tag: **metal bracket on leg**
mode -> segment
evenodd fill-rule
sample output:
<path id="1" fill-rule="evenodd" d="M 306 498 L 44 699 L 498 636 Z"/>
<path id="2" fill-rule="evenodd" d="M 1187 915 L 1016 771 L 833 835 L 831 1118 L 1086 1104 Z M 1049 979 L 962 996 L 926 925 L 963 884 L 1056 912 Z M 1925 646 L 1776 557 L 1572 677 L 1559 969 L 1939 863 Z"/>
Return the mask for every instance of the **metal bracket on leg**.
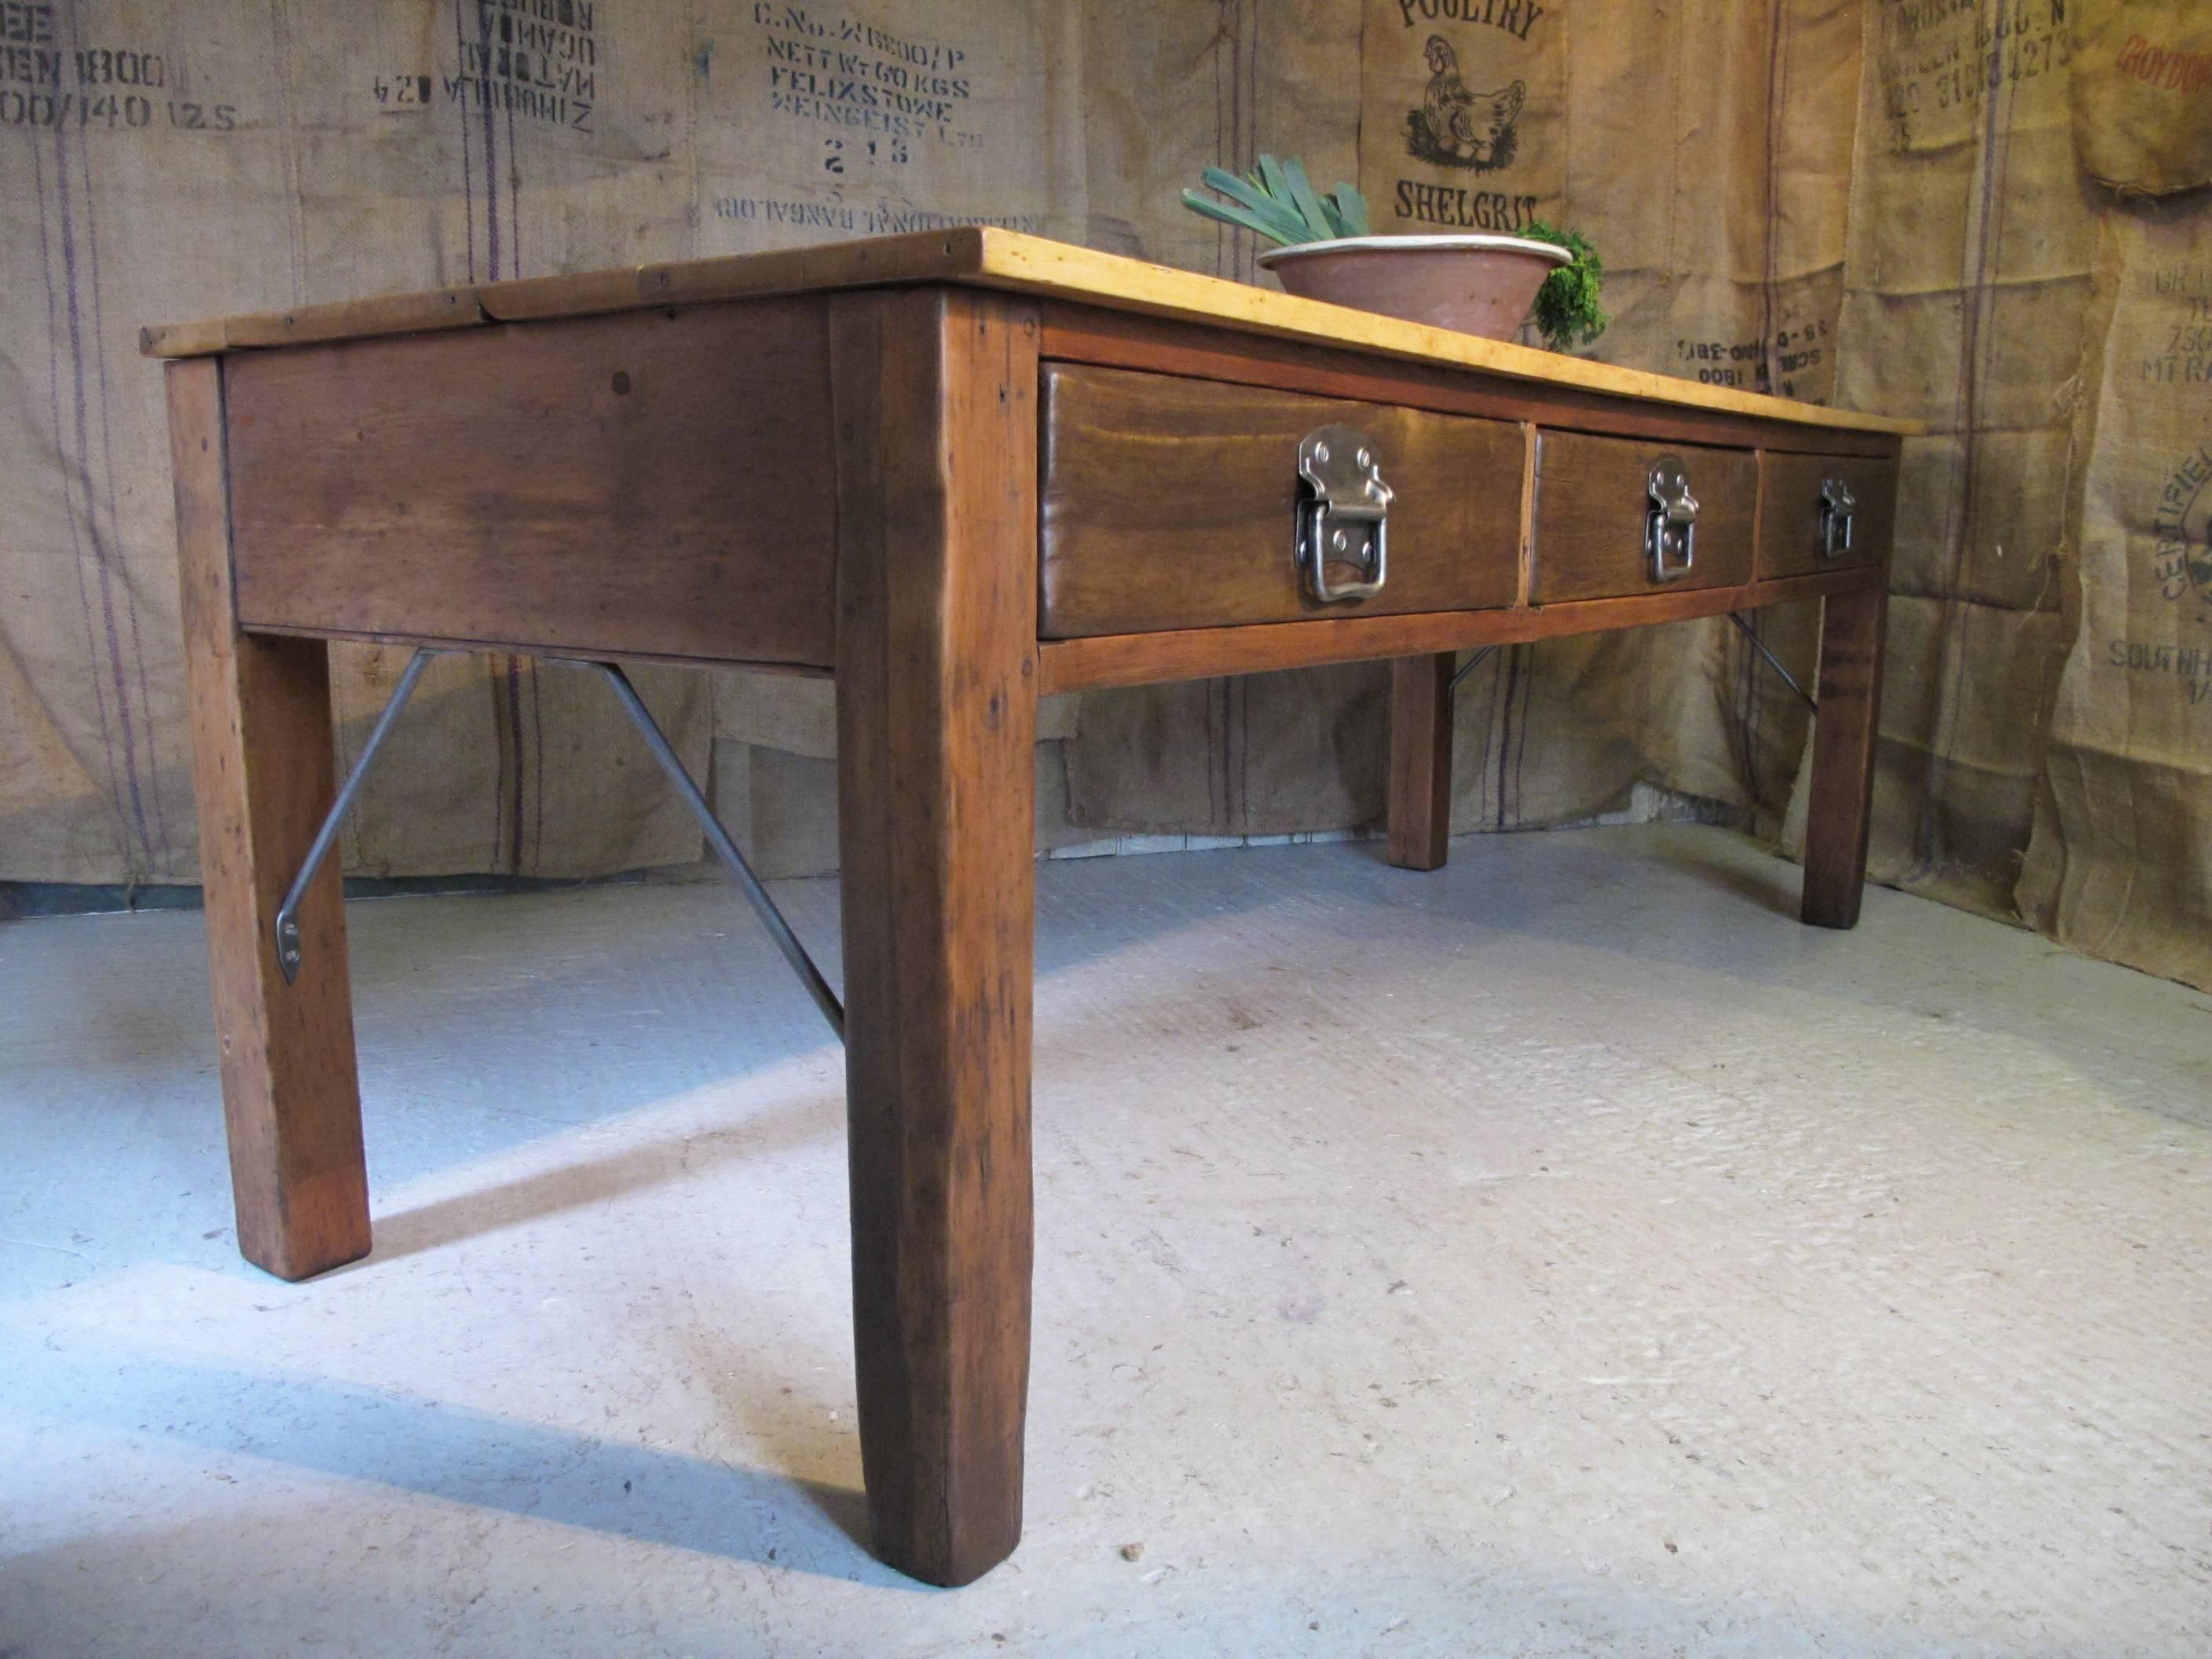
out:
<path id="1" fill-rule="evenodd" d="M 1740 612 L 1729 612 L 1729 617 L 1765 660 L 1807 706 L 1808 709 L 1817 714 L 1817 701 L 1779 660 Z"/>
<path id="2" fill-rule="evenodd" d="M 613 663 L 578 659 L 548 659 L 560 665 L 593 670 L 605 678 L 705 835 L 714 853 L 738 883 L 751 907 L 841 1042 L 844 1036 L 843 1006 L 684 768 L 682 762 L 623 670 Z"/>
<path id="3" fill-rule="evenodd" d="M 297 913 L 305 894 L 336 841 L 337 835 L 372 765 L 431 657 L 441 653 L 420 647 L 410 660 L 346 777 L 313 842 L 300 870 L 278 907 L 274 923 L 275 944 L 280 969 L 287 984 L 295 983 L 302 958 L 302 942 Z"/>

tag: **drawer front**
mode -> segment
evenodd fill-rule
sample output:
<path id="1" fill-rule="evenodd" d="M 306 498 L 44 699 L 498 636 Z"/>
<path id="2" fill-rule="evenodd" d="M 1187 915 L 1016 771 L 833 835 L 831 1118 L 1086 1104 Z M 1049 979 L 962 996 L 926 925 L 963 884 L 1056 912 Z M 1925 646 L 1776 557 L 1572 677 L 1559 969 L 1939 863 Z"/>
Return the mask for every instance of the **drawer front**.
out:
<path id="1" fill-rule="evenodd" d="M 1517 425 L 1134 371 L 1048 362 L 1042 373 L 1040 635 L 1054 638 L 1366 615 L 1509 606 L 1516 601 L 1523 438 Z M 1382 591 L 1366 598 L 1323 603 L 1309 593 L 1294 557 L 1300 440 L 1333 422 L 1353 426 L 1371 441 L 1381 475 L 1394 494 L 1387 520 L 1387 574 Z M 1349 567 L 1330 566 L 1333 584 L 1352 578 Z"/>
<path id="2" fill-rule="evenodd" d="M 1765 451 L 1760 453 L 1761 485 L 1758 566 L 1760 578 L 1803 574 L 1836 568 L 1883 562 L 1887 556 L 1893 534 L 1897 469 L 1893 460 L 1864 457 L 1839 457 Z M 1840 482 L 1854 502 L 1848 550 L 1823 507 L 1823 483 L 1832 479 Z"/>
<path id="3" fill-rule="evenodd" d="M 1545 431 L 1538 434 L 1532 599 L 1545 603 L 1742 584 L 1752 580 L 1758 471 L 1753 452 Z M 1668 580 L 1659 578 L 1648 545 L 1647 526 L 1653 510 L 1649 482 L 1654 464 L 1670 456 L 1680 463 L 1698 507 L 1686 572 Z"/>

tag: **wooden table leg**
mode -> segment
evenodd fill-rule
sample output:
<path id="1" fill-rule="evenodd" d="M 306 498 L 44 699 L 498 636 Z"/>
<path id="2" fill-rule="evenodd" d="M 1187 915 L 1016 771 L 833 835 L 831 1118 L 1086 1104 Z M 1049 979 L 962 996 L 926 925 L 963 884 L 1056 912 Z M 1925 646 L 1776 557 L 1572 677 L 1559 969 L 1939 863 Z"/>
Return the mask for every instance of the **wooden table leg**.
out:
<path id="1" fill-rule="evenodd" d="M 234 612 L 219 359 L 175 361 L 167 368 L 179 544 L 187 682 L 206 921 L 239 1247 L 248 1261 L 285 1279 L 301 1279 L 368 1254 L 370 1231 L 338 860 L 329 860 L 305 898 L 301 916 L 305 957 L 295 984 L 284 982 L 271 934 L 276 910 L 335 793 L 327 650 L 323 642 L 242 634 Z"/>
<path id="2" fill-rule="evenodd" d="M 1031 1276 L 1030 1079 L 1036 594 L 1036 319 L 1030 304 L 972 290 L 906 289 L 839 299 L 832 322 L 839 539 L 837 694 L 848 1121 L 860 1431 L 874 1547 L 890 1565 L 934 1584 L 967 1583 L 1008 1555 L 1019 1540 Z"/>
<path id="3" fill-rule="evenodd" d="M 1869 839 L 1871 787 L 1877 735 L 1887 596 L 1884 587 L 1874 586 L 1825 598 L 1801 915 L 1806 924 L 1837 928 L 1852 928 L 1859 920 Z"/>
<path id="4" fill-rule="evenodd" d="M 1389 861 L 1395 866 L 1425 871 L 1443 867 L 1449 854 L 1454 704 L 1450 685 L 1456 653 L 1443 653 L 1392 659 L 1389 714 L 1389 775 L 1387 813 Z"/>

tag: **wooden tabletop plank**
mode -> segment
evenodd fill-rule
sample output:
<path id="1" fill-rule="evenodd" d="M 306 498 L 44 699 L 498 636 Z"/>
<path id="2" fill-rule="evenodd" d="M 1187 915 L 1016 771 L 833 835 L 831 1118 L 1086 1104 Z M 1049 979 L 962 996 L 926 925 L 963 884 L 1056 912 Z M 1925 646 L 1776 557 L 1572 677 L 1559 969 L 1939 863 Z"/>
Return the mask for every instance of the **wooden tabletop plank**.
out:
<path id="1" fill-rule="evenodd" d="M 647 303 L 640 287 L 641 268 L 625 268 L 504 281 L 477 285 L 476 292 L 478 305 L 490 321 L 507 322 L 590 315 L 641 308 Z"/>
<path id="2" fill-rule="evenodd" d="M 183 323 L 145 325 L 140 331 L 139 342 L 142 354 L 155 358 L 178 359 L 217 355 L 227 348 L 227 334 L 223 319 Z"/>
<path id="3" fill-rule="evenodd" d="M 1576 386 L 1615 395 L 1831 427 L 1918 435 L 1924 424 L 1723 388 L 1420 325 L 1014 233 L 985 230 L 982 262 L 971 280 L 1103 306 L 1293 338 L 1316 340 L 1400 358 L 1477 369 L 1510 378 Z"/>
<path id="4" fill-rule="evenodd" d="M 946 283 L 999 289 L 1285 338 L 1318 342 L 1379 355 L 1620 396 L 1834 428 L 1916 436 L 1924 424 L 1734 390 L 1454 332 L 994 228 L 963 227 L 842 243 L 448 289 L 207 322 L 153 325 L 142 331 L 142 348 L 149 356 L 169 357 L 481 324 L 586 315 L 629 309 L 865 287 Z"/>
<path id="5" fill-rule="evenodd" d="M 141 331 L 141 351 L 156 357 L 199 356 L 236 349 L 270 347 L 475 326 L 488 320 L 477 302 L 475 288 L 463 286 L 243 315 L 200 323 L 149 325 Z"/>

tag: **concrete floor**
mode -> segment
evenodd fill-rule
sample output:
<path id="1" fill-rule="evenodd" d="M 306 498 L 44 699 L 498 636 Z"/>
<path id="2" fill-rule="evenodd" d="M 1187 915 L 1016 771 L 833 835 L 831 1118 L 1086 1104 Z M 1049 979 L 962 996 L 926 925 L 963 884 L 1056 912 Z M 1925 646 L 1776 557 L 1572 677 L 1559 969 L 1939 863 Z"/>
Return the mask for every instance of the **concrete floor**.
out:
<path id="1" fill-rule="evenodd" d="M 858 1547 L 838 1054 L 732 893 L 653 887 L 356 904 L 350 912 L 378 1246 L 366 1263 L 301 1286 L 264 1278 L 234 1255 L 197 915 L 26 921 L 0 937 L 0 1655 L 526 1654 L 2197 1655 L 2212 1635 L 2212 1000 L 1887 890 L 1850 936 L 1798 927 L 1796 872 L 1723 830 L 1655 826 L 1462 841 L 1442 876 L 1389 871 L 1371 843 L 1041 864 L 1036 1110 L 1038 1249 L 1026 1541 L 1013 1560 L 964 1592 L 927 1591 L 882 1570 Z M 804 934 L 835 940 L 834 885 L 784 888 Z"/>

